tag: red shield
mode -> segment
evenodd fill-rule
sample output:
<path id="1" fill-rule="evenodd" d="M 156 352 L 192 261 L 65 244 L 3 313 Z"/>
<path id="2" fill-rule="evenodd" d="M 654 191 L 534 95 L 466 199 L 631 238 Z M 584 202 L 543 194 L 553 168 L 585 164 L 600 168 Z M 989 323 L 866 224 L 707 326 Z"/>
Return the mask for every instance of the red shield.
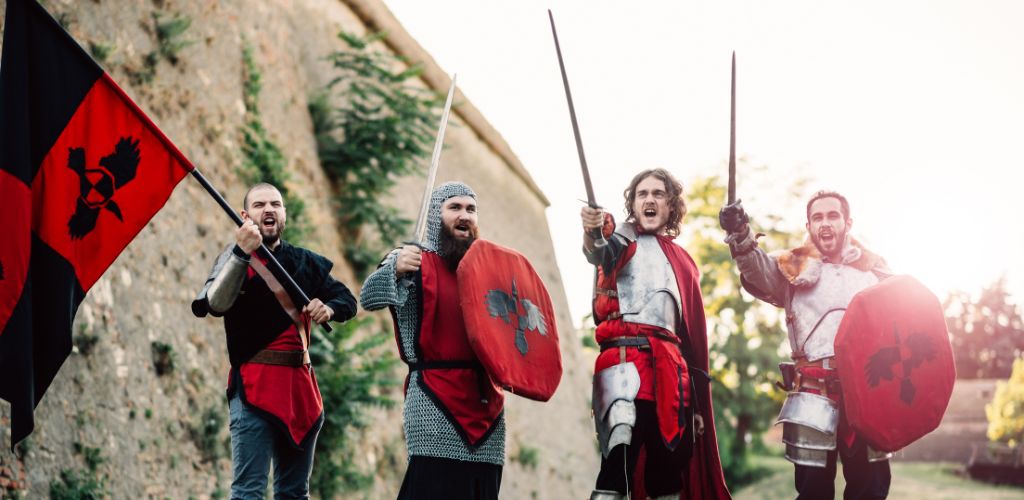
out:
<path id="1" fill-rule="evenodd" d="M 463 258 L 457 270 L 461 307 L 470 345 L 495 384 L 514 394 L 538 401 L 547 401 L 554 393 L 560 381 L 562 368 L 558 336 L 554 310 L 546 288 L 528 260 L 516 251 L 485 240 L 477 240 Z"/>
<path id="2" fill-rule="evenodd" d="M 853 298 L 844 316 L 835 340 L 836 363 L 842 388 L 845 414 L 852 428 L 862 435 L 873 448 L 883 451 L 894 451 L 902 448 L 934 430 L 940 423 L 950 398 L 955 378 L 953 356 L 942 309 L 937 297 L 916 280 L 908 276 L 896 276 L 862 291 Z"/>

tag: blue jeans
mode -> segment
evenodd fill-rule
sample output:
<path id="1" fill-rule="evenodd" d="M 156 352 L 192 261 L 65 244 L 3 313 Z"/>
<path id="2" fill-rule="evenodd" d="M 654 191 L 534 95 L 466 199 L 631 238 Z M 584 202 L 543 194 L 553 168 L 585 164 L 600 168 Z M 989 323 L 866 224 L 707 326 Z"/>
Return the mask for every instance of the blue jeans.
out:
<path id="1" fill-rule="evenodd" d="M 316 440 L 315 435 L 302 451 L 294 447 L 290 438 L 243 404 L 236 392 L 229 402 L 229 424 L 232 448 L 233 478 L 231 489 L 231 498 L 244 500 L 253 499 L 264 499 L 271 462 L 274 463 L 274 499 L 308 499 L 310 477 Z"/>

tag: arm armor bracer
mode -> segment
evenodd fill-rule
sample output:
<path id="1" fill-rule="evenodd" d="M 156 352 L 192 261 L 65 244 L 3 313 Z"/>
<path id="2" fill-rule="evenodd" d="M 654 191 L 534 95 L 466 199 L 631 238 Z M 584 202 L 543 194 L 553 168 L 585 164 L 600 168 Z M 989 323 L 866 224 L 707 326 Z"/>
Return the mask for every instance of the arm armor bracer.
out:
<path id="1" fill-rule="evenodd" d="M 217 313 L 223 313 L 230 309 L 239 294 L 246 275 L 249 263 L 232 252 L 212 282 L 207 292 L 207 299 L 210 309 Z"/>

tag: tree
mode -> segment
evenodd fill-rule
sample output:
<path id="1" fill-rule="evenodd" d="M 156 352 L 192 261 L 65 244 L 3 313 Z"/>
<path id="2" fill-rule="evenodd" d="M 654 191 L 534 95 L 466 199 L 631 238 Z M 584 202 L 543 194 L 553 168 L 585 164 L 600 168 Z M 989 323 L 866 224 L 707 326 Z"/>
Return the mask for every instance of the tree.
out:
<path id="1" fill-rule="evenodd" d="M 947 325 L 950 335 L 958 378 L 1006 378 L 1010 376 L 1015 360 L 1024 356 L 1024 324 L 1019 309 L 1010 302 L 1005 277 L 1001 277 L 989 286 L 983 289 L 976 301 L 967 293 L 959 292 L 951 294 L 944 303 Z"/>
<path id="2" fill-rule="evenodd" d="M 1024 359 L 1017 359 L 1013 364 L 1012 374 L 1007 381 L 998 383 L 992 402 L 985 407 L 986 413 L 989 424 L 987 434 L 990 440 L 1005 442 L 1012 447 L 1017 446 L 1024 438 Z"/>
<path id="3" fill-rule="evenodd" d="M 696 180 L 687 193 L 688 213 L 685 220 L 683 244 L 701 268 L 701 286 L 709 329 L 710 364 L 720 450 L 727 481 L 734 486 L 755 480 L 757 471 L 752 470 L 747 459 L 750 444 L 773 424 L 785 394 L 775 386 L 780 349 L 786 338 L 783 316 L 777 308 L 756 299 L 742 290 L 737 270 L 718 224 L 718 211 L 725 204 L 726 190 L 720 178 L 711 177 Z M 760 240 L 767 249 L 789 248 L 799 244 L 803 233 L 784 230 L 779 216 L 768 214 L 755 214 L 751 221 L 752 230 L 767 235 Z M 805 183 L 798 181 L 784 199 L 790 202 L 797 199 Z"/>

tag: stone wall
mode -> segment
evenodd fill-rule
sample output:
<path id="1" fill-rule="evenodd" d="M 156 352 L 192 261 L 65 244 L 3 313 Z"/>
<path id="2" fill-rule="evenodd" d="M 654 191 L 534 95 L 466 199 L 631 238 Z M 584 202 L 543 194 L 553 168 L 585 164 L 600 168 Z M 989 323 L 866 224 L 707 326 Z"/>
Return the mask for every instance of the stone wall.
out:
<path id="1" fill-rule="evenodd" d="M 0 402 L 0 497 L 17 492 L 31 498 L 46 497 L 50 483 L 64 469 L 81 469 L 99 449 L 98 475 L 105 478 L 113 498 L 209 498 L 229 489 L 230 460 L 203 456 L 203 418 L 227 413 L 224 389 L 228 365 L 220 320 L 192 318 L 188 305 L 219 249 L 232 238 L 232 224 L 195 181 L 186 177 L 165 206 L 90 291 L 78 314 L 73 333 L 97 341 L 71 354 L 36 411 L 36 428 L 21 459 L 10 453 L 8 406 Z M 332 79 L 333 71 L 323 57 L 342 47 L 335 35 L 341 29 L 357 33 L 384 28 L 392 35 L 388 47 L 428 66 L 422 83 L 444 92 L 448 84 L 444 73 L 399 25 L 379 0 L 176 1 L 172 0 L 43 0 L 44 7 L 69 23 L 69 31 L 84 46 L 98 41 L 114 48 L 104 66 L 177 145 L 234 204 L 240 204 L 245 187 L 238 176 L 244 107 L 242 103 L 242 46 L 249 43 L 264 79 L 260 107 L 270 137 L 283 149 L 292 177 L 291 190 L 306 200 L 306 218 L 314 228 L 307 245 L 337 263 L 333 274 L 354 289 L 359 286 L 342 256 L 342 242 L 331 204 L 332 189 L 318 163 L 307 104 L 312 94 Z M 590 366 L 581 356 L 556 262 L 545 214 L 546 200 L 503 140 L 464 96 L 459 95 L 437 180 L 459 179 L 471 184 L 480 196 L 482 236 L 523 251 L 547 282 L 557 311 L 565 371 L 560 389 L 549 403 L 541 404 L 514 397 L 508 398 L 508 456 L 501 492 L 508 498 L 566 498 L 589 493 L 597 463 L 588 406 Z M 405 464 L 400 409 L 374 411 L 375 425 L 362 436 L 361 466 L 378 474 L 366 498 L 394 498 Z M 128 75 L 156 45 L 151 16 L 157 11 L 190 17 L 192 24 L 184 37 L 196 42 L 183 50 L 177 66 L 162 60 L 151 83 L 132 85 Z M 423 178 L 406 178 L 382 204 L 398 207 L 414 220 Z M 175 368 L 158 376 L 154 342 L 168 345 Z M 537 450 L 537 464 L 524 465 L 513 459 L 523 449 Z M 225 450 L 228 429 L 224 423 L 214 437 L 215 446 Z"/>

